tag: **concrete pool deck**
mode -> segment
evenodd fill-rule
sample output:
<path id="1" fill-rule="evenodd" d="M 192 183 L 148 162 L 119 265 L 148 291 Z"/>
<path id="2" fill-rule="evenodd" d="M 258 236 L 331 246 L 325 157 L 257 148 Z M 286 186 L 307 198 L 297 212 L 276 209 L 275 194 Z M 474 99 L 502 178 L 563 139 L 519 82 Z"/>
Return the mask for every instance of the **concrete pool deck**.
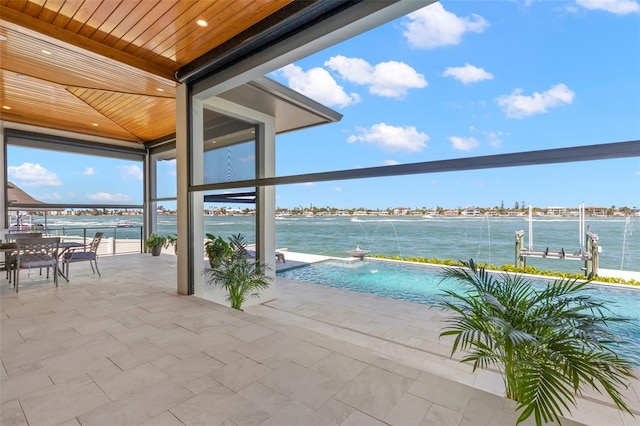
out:
<path id="1" fill-rule="evenodd" d="M 0 278 L 1 346 L 0 392 L 2 425 L 215 425 L 311 426 L 316 425 L 515 425 L 514 403 L 500 396 L 500 378 L 493 372 L 471 373 L 469 366 L 448 359 L 446 343 L 436 341 L 441 312 L 424 306 L 308 284 L 278 280 L 278 299 L 240 312 L 193 296 L 176 295 L 176 256 L 143 254 L 100 258 L 100 278 L 86 264 L 73 267 L 69 283 L 61 280 L 59 289 L 36 273 L 23 277 L 19 295 Z M 639 420 L 591 399 L 581 399 L 570 420 L 563 421 L 563 425 L 638 425 Z M 304 264 L 312 259 L 287 252 L 285 265 Z M 640 408 L 637 382 L 628 394 L 636 411 Z"/>
<path id="2" fill-rule="evenodd" d="M 484 370 L 472 372 L 471 366 L 450 358 L 452 339 L 439 339 L 439 333 L 443 326 L 444 312 L 440 309 L 414 303 L 324 286 L 305 283 L 278 277 L 278 299 L 261 305 L 248 308 L 247 312 L 301 327 L 366 348 L 386 359 L 498 396 L 504 395 L 504 385 L 501 377 L 497 372 Z M 613 409 L 610 400 L 594 390 L 587 390 L 570 418 L 584 424 L 614 424 L 619 414 L 618 409 Z M 623 416 L 626 420 L 622 424 L 640 425 L 640 381 L 635 380 L 626 394 L 636 418 Z M 288 252 L 287 257 L 298 266 L 332 258 L 302 253 Z M 640 377 L 640 369 L 636 369 L 636 376 Z M 349 261 L 360 261 L 355 259 L 339 259 Z"/>

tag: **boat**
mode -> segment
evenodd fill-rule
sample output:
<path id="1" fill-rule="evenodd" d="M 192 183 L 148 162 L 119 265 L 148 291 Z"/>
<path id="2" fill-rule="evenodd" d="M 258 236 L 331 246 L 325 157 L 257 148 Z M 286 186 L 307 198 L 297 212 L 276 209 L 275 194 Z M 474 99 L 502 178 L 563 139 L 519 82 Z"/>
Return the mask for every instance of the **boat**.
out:
<path id="1" fill-rule="evenodd" d="M 123 228 L 130 228 L 134 226 L 134 225 L 132 222 L 128 221 L 119 221 L 118 223 L 117 221 L 116 227 Z"/>
<path id="2" fill-rule="evenodd" d="M 358 244 L 355 250 L 351 250 L 347 251 L 348 254 L 353 257 L 358 258 L 361 260 L 366 256 L 370 254 L 370 251 L 361 249 Z"/>

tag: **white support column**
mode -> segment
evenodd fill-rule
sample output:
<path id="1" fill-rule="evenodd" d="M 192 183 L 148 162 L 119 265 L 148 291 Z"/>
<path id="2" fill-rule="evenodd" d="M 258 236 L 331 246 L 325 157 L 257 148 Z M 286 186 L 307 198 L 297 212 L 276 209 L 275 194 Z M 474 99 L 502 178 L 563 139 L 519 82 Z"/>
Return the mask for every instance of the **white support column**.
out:
<path id="1" fill-rule="evenodd" d="M 0 121 L 0 176 L 2 176 L 3 180 L 2 196 L 0 196 L 0 230 L 6 229 L 8 228 L 7 215 L 8 211 L 7 210 L 8 206 L 6 204 L 6 190 L 7 192 L 6 183 L 7 185 L 6 176 L 7 171 L 6 168 L 6 159 L 5 154 L 6 150 L 6 146 L 4 134 L 4 121 Z M 0 238 L 5 238 L 1 234 Z"/>
<path id="2" fill-rule="evenodd" d="M 190 212 L 191 236 L 191 269 L 192 273 L 191 278 L 193 285 L 194 295 L 204 298 L 206 280 L 203 274 L 204 270 L 204 237 L 205 233 L 204 226 L 204 218 L 203 214 L 204 204 L 203 193 L 198 191 L 190 193 L 189 198 Z M 192 100 L 191 119 L 192 130 L 191 132 L 192 138 L 190 142 L 191 170 L 191 181 L 195 185 L 204 183 L 204 116 L 203 105 L 200 101 Z"/>
<path id="3" fill-rule="evenodd" d="M 188 199 L 189 195 L 188 190 L 189 179 L 187 174 L 189 169 L 188 164 L 189 158 L 188 117 L 188 93 L 186 85 L 181 85 L 176 88 L 176 164 L 177 186 L 177 234 L 178 238 L 177 255 L 177 292 L 180 294 L 189 294 L 188 288 L 190 272 L 189 237 L 189 204 Z"/>
<path id="4" fill-rule="evenodd" d="M 268 266 L 267 275 L 272 283 L 269 289 L 262 291 L 259 298 L 253 299 L 259 304 L 276 298 L 275 252 L 276 248 L 275 233 L 275 186 L 256 188 L 257 242 L 257 251 L 260 255 L 260 261 Z M 258 178 L 275 177 L 275 118 L 269 119 L 258 125 L 258 130 L 256 135 L 257 155 L 256 173 Z"/>
<path id="5" fill-rule="evenodd" d="M 144 231 L 145 239 L 151 232 L 157 232 L 157 203 L 150 201 L 157 196 L 157 165 L 155 160 L 151 156 L 147 150 L 144 163 L 145 172 L 144 203 Z"/>

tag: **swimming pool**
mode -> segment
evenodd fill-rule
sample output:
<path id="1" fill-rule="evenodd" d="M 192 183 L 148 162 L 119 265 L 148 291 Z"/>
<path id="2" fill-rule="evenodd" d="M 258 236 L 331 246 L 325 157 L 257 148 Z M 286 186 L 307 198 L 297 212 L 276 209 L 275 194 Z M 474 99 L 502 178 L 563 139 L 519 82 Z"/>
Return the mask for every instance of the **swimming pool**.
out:
<path id="1" fill-rule="evenodd" d="M 460 290 L 461 286 L 453 280 L 442 281 L 441 272 L 442 268 L 429 266 L 367 259 L 363 261 L 348 262 L 342 261 L 327 261 L 278 272 L 279 277 L 366 293 L 428 305 L 435 305 L 444 300 L 442 294 L 445 289 Z M 590 294 L 594 298 L 611 302 L 609 307 L 613 313 L 632 319 L 631 325 L 612 324 L 611 328 L 620 333 L 628 333 L 628 343 L 619 348 L 619 352 L 640 366 L 640 289 L 594 284 L 589 287 Z"/>

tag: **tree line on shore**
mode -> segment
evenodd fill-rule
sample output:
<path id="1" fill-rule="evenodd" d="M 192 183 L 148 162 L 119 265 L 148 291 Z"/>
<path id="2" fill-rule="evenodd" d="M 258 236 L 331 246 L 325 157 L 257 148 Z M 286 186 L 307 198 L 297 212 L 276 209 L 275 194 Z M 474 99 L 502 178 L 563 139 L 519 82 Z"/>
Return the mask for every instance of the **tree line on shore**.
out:
<path id="1" fill-rule="evenodd" d="M 317 215 L 408 215 L 456 216 L 460 215 L 477 216 L 491 215 L 496 216 L 523 216 L 528 214 L 528 207 L 523 200 L 522 204 L 516 201 L 512 208 L 505 207 L 503 201 L 499 206 L 481 207 L 468 206 L 464 207 L 447 208 L 440 206 L 429 208 L 425 206 L 412 208 L 402 207 L 393 207 L 371 209 L 366 207 L 348 208 L 341 208 L 329 206 L 324 207 L 312 206 L 307 207 L 299 206 L 291 208 L 276 207 L 276 215 L 290 215 L 294 216 Z M 89 209 L 75 209 L 71 212 L 64 213 L 65 215 L 84 216 L 133 216 L 142 214 L 142 210 L 136 209 L 87 208 Z M 585 215 L 606 217 L 613 216 L 640 216 L 640 208 L 624 206 L 620 207 L 613 205 L 609 207 L 585 207 Z M 532 207 L 533 214 L 539 216 L 578 216 L 579 208 L 551 207 Z M 202 212 L 206 215 L 255 215 L 255 209 L 246 207 L 241 209 L 229 207 L 207 208 Z M 158 206 L 157 213 L 163 215 L 176 215 L 176 210 Z M 43 211 L 34 210 L 26 213 L 36 216 L 44 215 Z"/>

